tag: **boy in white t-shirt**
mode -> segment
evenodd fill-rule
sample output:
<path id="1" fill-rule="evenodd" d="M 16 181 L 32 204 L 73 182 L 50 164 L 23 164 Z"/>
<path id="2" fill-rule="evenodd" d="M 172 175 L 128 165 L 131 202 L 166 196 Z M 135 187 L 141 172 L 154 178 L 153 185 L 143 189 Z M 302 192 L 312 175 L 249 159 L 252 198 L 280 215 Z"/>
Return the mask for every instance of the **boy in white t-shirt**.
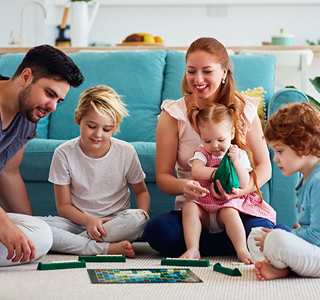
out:
<path id="1" fill-rule="evenodd" d="M 51 227 L 53 235 L 53 245 L 51 250 L 65 253 L 93 255 L 104 254 L 124 254 L 128 257 L 134 258 L 135 253 L 131 242 L 142 236 L 149 217 L 150 197 L 144 181 L 145 175 L 141 167 L 136 151 L 131 144 L 111 136 L 119 130 L 119 125 L 124 116 L 128 115 L 127 109 L 115 91 L 109 87 L 101 85 L 86 90 L 81 94 L 81 98 L 75 112 L 75 121 L 80 127 L 80 136 L 61 145 L 55 150 L 51 165 L 49 180 L 54 186 L 57 210 L 60 217 L 49 217 L 43 218 Z M 134 193 L 137 209 L 130 209 L 130 196 L 129 185 Z"/>

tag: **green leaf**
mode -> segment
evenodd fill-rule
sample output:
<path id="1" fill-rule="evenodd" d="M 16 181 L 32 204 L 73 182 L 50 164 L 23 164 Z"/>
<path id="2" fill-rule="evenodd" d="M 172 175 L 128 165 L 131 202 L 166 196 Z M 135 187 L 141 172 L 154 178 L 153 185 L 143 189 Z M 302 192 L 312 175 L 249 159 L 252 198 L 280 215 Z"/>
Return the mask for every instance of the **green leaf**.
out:
<path id="1" fill-rule="evenodd" d="M 320 112 L 320 103 L 312 97 L 308 95 L 307 96 L 308 98 L 311 104 L 313 104 Z"/>
<path id="2" fill-rule="evenodd" d="M 316 77 L 313 79 L 309 79 L 309 80 L 318 92 L 320 93 L 320 77 Z"/>
<path id="3" fill-rule="evenodd" d="M 310 45 L 315 45 L 315 43 L 314 42 L 307 39 L 306 42 Z M 71 0 L 71 1 L 72 1 L 73 0 Z"/>
<path id="4" fill-rule="evenodd" d="M 296 87 L 291 85 L 289 86 L 285 86 L 285 88 L 291 88 L 296 89 Z"/>

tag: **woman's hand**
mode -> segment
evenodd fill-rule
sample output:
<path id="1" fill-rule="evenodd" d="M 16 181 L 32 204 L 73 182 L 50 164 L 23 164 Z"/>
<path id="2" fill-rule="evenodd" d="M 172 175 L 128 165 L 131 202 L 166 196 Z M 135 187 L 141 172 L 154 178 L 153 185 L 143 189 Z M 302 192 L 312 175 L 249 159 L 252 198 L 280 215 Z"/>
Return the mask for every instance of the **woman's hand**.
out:
<path id="1" fill-rule="evenodd" d="M 88 218 L 86 222 L 87 231 L 88 235 L 90 238 L 99 242 L 103 242 L 102 236 L 106 237 L 107 235 L 102 226 L 105 223 L 113 219 L 111 218 L 97 218 L 90 216 L 88 216 Z"/>
<path id="2" fill-rule="evenodd" d="M 241 189 L 236 188 L 232 188 L 231 193 L 229 194 L 225 191 L 221 184 L 219 180 L 216 180 L 216 183 L 220 193 L 219 195 L 215 190 L 214 186 L 214 182 L 211 183 L 210 188 L 211 193 L 213 197 L 222 201 L 225 200 L 229 200 L 236 197 L 240 197 L 240 195 Z"/>
<path id="3" fill-rule="evenodd" d="M 267 228 L 262 228 L 263 232 L 261 235 L 262 236 L 255 237 L 254 240 L 257 241 L 256 246 L 260 248 L 258 249 L 262 252 L 263 252 L 265 239 L 267 235 L 267 234 L 271 232 L 271 229 Z"/>
<path id="4" fill-rule="evenodd" d="M 198 183 L 200 182 L 189 180 L 191 181 L 187 181 L 183 188 L 183 194 L 186 200 L 195 200 L 203 197 L 210 193 L 211 192 L 206 189 L 201 187 L 202 186 Z"/>

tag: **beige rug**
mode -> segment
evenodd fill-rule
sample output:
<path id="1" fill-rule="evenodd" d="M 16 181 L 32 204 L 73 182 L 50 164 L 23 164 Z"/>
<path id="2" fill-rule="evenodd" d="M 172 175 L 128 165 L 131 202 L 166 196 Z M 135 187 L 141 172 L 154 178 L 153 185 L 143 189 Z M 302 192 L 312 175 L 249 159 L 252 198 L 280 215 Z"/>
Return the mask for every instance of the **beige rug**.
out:
<path id="1" fill-rule="evenodd" d="M 133 284 L 92 284 L 86 269 L 74 269 L 41 271 L 37 270 L 37 263 L 33 263 L 19 266 L 0 268 L 0 299 L 58 299 L 109 299 L 116 300 L 121 299 L 132 300 L 145 299 L 149 300 L 194 299 L 214 299 L 233 300 L 237 299 L 250 300 L 264 299 L 269 300 L 285 299 L 292 300 L 301 300 L 320 299 L 320 279 L 288 278 L 265 282 L 261 282 L 256 279 L 252 266 L 238 266 L 243 276 L 239 277 L 232 277 L 213 271 L 213 267 L 202 268 L 198 267 L 189 267 L 196 275 L 202 279 L 203 283 L 173 283 Z M 149 247 L 147 243 L 133 243 L 136 253 L 136 259 L 127 259 L 126 263 L 87 263 L 87 269 L 106 269 L 119 268 L 123 269 L 138 268 L 164 268 L 160 264 L 161 256 Z M 232 256 L 208 257 L 213 265 L 217 262 L 226 267 L 234 268 L 231 262 L 236 261 L 236 257 Z M 77 256 L 69 255 L 49 254 L 41 260 L 43 262 L 77 260 Z"/>

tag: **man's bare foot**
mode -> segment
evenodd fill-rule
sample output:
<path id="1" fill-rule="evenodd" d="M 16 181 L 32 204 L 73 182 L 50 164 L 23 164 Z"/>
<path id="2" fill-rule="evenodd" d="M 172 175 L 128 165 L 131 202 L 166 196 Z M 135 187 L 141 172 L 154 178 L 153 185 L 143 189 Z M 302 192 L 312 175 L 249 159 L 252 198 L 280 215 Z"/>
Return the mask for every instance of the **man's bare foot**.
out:
<path id="1" fill-rule="evenodd" d="M 130 242 L 125 240 L 126 241 L 123 241 L 115 243 L 110 243 L 108 251 L 108 254 L 124 254 L 126 257 L 133 258 L 135 257 L 135 253 L 132 245 Z"/>
<path id="2" fill-rule="evenodd" d="M 247 265 L 253 264 L 253 263 L 250 253 L 247 249 L 245 249 L 237 251 L 237 255 L 239 260 L 243 263 Z"/>
<path id="3" fill-rule="evenodd" d="M 276 268 L 267 261 L 266 260 L 264 261 L 259 261 L 255 263 L 255 267 L 254 270 L 258 279 L 262 281 L 275 279 L 287 277 L 289 272 L 289 268 L 279 269 Z"/>
<path id="4" fill-rule="evenodd" d="M 200 259 L 201 257 L 199 250 L 195 248 L 196 249 L 190 248 L 192 249 L 188 249 L 185 253 L 180 256 L 180 258 L 193 259 Z"/>

